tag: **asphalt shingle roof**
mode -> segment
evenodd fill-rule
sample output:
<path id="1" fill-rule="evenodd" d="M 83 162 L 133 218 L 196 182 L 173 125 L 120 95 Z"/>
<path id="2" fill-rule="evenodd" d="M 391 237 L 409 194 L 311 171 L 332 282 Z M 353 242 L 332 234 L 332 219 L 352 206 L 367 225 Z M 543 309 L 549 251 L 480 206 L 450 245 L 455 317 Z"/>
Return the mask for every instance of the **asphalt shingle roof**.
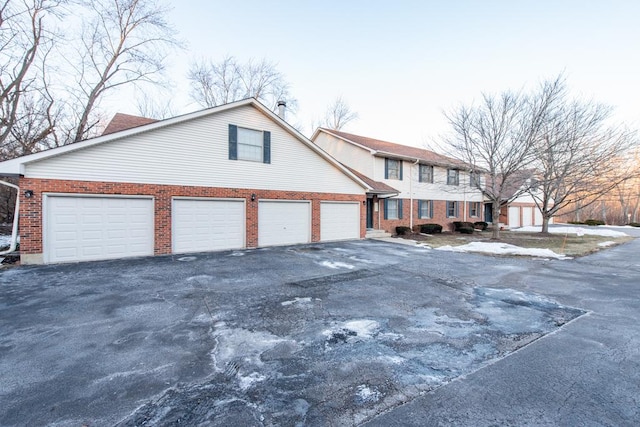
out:
<path id="1" fill-rule="evenodd" d="M 131 115 L 120 113 L 116 113 L 107 126 L 101 135 L 106 135 L 125 130 L 152 123 L 159 121 L 154 119 Z"/>

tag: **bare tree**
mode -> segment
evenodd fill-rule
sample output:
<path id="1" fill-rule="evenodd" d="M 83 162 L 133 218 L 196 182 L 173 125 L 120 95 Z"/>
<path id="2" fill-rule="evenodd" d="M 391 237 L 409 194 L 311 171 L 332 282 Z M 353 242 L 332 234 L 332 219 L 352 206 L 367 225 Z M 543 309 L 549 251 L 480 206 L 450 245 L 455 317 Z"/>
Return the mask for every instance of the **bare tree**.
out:
<path id="1" fill-rule="evenodd" d="M 155 0 L 92 0 L 88 3 L 91 19 L 83 28 L 81 42 L 80 59 L 70 59 L 70 64 L 74 69 L 78 81 L 75 92 L 78 117 L 73 138 L 74 142 L 84 139 L 91 134 L 98 121 L 92 119 L 92 115 L 101 98 L 109 91 L 127 85 L 145 83 L 157 83 L 157 79 L 163 71 L 168 49 L 179 45 L 175 37 L 175 33 L 165 20 L 167 10 L 159 5 Z"/>
<path id="2" fill-rule="evenodd" d="M 45 0 L 4 0 L 0 5 L 0 144 L 4 158 L 16 156 L 12 149 L 18 147 L 18 154 L 29 152 L 28 147 L 19 147 L 24 141 L 15 141 L 16 125 L 22 128 L 28 124 L 31 133 L 41 136 L 50 133 L 53 128 L 48 124 L 42 129 L 35 129 L 35 122 L 31 119 L 34 113 L 38 98 L 42 101 L 43 113 L 50 112 L 50 101 L 41 95 L 45 94 L 44 61 L 40 61 L 51 49 L 54 36 L 44 27 L 47 19 L 56 15 L 57 9 L 65 1 Z"/>
<path id="3" fill-rule="evenodd" d="M 176 116 L 177 114 L 171 102 L 171 96 L 163 90 L 161 90 L 154 96 L 145 91 L 136 97 L 136 104 L 139 116 L 156 119 L 160 120 Z"/>
<path id="4" fill-rule="evenodd" d="M 191 98 L 201 106 L 207 108 L 247 98 L 254 97 L 275 111 L 279 100 L 286 100 L 288 110 L 295 110 L 296 100 L 290 95 L 290 87 L 283 74 L 277 70 L 276 65 L 264 59 L 260 61 L 250 60 L 246 63 L 240 63 L 233 56 L 228 56 L 219 62 L 215 62 L 208 60 L 201 60 L 192 64 L 188 74 L 188 78 L 191 84 Z"/>
<path id="5" fill-rule="evenodd" d="M 321 125 L 330 129 L 336 130 L 340 130 L 350 123 L 358 118 L 358 113 L 351 110 L 347 102 L 339 95 L 328 107 Z"/>
<path id="6" fill-rule="evenodd" d="M 543 84 L 538 94 L 529 95 L 522 92 L 504 92 L 498 96 L 483 94 L 481 102 L 477 105 L 461 106 L 444 114 L 452 128 L 452 135 L 447 139 L 451 156 L 467 164 L 469 168 L 477 174 L 480 170 L 486 179 L 476 180 L 476 186 L 483 191 L 492 205 L 492 238 L 499 239 L 500 235 L 499 222 L 501 207 L 527 191 L 527 187 L 522 185 L 521 171 L 531 166 L 536 158 L 533 148 L 548 107 L 561 90 L 559 81 Z"/>
<path id="7" fill-rule="evenodd" d="M 621 127 L 612 127 L 608 125 L 612 109 L 594 101 L 568 100 L 562 83 L 562 95 L 556 99 L 549 109 L 540 131 L 540 137 L 533 146 L 539 178 L 537 192 L 532 194 L 543 216 L 542 233 L 548 232 L 549 220 L 560 212 L 566 214 L 571 211 L 570 206 L 578 206 L 582 209 L 597 201 L 601 201 L 603 210 L 607 206 L 602 198 L 633 176 L 628 166 L 633 164 L 623 159 L 637 142 L 635 134 Z"/>

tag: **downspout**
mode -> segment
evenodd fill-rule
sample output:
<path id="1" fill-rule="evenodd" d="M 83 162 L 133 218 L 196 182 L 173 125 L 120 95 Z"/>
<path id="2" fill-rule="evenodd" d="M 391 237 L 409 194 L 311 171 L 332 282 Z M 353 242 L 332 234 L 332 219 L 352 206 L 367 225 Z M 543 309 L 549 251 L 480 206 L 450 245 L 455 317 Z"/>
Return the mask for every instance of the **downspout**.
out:
<path id="1" fill-rule="evenodd" d="M 0 184 L 8 186 L 17 190 L 16 201 L 15 206 L 14 217 L 13 221 L 12 234 L 10 246 L 8 250 L 0 252 L 0 256 L 5 255 L 11 253 L 15 251 L 17 246 L 17 238 L 19 215 L 19 208 L 20 190 L 19 186 L 0 180 Z"/>
<path id="2" fill-rule="evenodd" d="M 413 230 L 413 216 L 414 218 L 413 211 L 414 211 L 413 204 L 413 192 L 412 188 L 413 178 L 413 172 L 415 165 L 419 163 L 419 159 L 415 159 L 417 160 L 412 164 L 410 171 L 410 187 L 409 191 L 410 195 L 410 229 Z"/>

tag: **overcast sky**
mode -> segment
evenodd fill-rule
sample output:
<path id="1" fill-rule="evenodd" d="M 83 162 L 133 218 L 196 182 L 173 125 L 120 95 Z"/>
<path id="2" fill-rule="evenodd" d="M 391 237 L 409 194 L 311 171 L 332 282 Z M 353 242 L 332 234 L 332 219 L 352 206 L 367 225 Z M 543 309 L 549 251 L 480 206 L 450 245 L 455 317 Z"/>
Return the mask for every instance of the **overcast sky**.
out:
<path id="1" fill-rule="evenodd" d="M 265 58 L 274 62 L 289 82 L 299 105 L 298 115 L 290 120 L 309 129 L 312 120 L 319 119 L 330 102 L 340 94 L 361 117 L 343 130 L 367 136 L 419 147 L 448 129 L 441 111 L 462 102 L 469 103 L 482 93 L 530 87 L 564 72 L 572 92 L 615 106 L 617 119 L 638 126 L 640 106 L 640 0 L 579 1 L 546 0 L 524 1 L 444 1 L 333 1 L 170 0 L 173 10 L 169 19 L 187 43 L 187 50 L 176 56 L 170 69 L 181 93 L 187 93 L 186 70 L 193 59 L 206 57 L 218 60 L 230 54 L 242 61 Z M 185 97 L 176 99 L 182 113 L 200 109 Z"/>

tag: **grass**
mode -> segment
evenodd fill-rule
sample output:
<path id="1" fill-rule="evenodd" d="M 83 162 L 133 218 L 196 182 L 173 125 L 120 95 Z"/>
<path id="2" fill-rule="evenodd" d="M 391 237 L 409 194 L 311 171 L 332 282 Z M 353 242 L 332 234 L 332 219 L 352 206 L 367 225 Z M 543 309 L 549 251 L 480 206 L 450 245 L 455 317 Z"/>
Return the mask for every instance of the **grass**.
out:
<path id="1" fill-rule="evenodd" d="M 573 257 L 583 256 L 613 246 L 603 247 L 598 245 L 604 242 L 613 242 L 617 245 L 630 241 L 634 238 L 629 236 L 621 237 L 609 237 L 586 235 L 579 237 L 574 234 L 549 234 L 508 231 L 501 231 L 499 242 L 506 243 L 516 246 L 527 248 L 547 248 L 558 254 L 562 254 Z M 477 241 L 482 242 L 497 242 L 491 239 L 491 230 L 481 232 L 477 231 L 472 235 L 468 235 L 459 233 L 447 232 L 432 235 L 412 234 L 400 237 L 423 242 L 434 248 L 444 246 L 458 246 Z"/>

